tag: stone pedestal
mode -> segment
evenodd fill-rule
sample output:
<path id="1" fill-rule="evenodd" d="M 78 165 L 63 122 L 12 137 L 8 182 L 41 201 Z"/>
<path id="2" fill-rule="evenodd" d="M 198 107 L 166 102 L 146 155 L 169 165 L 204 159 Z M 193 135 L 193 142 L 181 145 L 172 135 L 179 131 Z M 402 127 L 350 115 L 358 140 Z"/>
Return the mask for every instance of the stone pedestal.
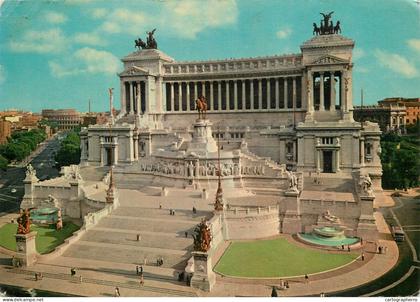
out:
<path id="1" fill-rule="evenodd" d="M 36 263 L 37 257 L 36 245 L 35 244 L 36 232 L 31 232 L 27 234 L 15 234 L 17 250 L 14 262 L 14 265 L 23 266 L 30 266 Z"/>
<path id="2" fill-rule="evenodd" d="M 363 238 L 367 240 L 376 240 L 378 236 L 378 232 L 373 214 L 373 204 L 375 197 L 374 195 L 361 195 L 360 198 L 360 204 L 361 214 L 359 218 L 359 222 L 357 228 L 357 236 Z"/>
<path id="3" fill-rule="evenodd" d="M 286 196 L 285 200 L 286 204 L 286 211 L 284 214 L 282 225 L 282 232 L 288 234 L 293 234 L 298 233 L 302 231 L 302 227 L 300 211 L 300 205 L 299 192 L 296 190 L 289 190 L 284 193 L 285 197 Z"/>
<path id="4" fill-rule="evenodd" d="M 194 251 L 192 254 L 194 258 L 194 273 L 191 280 L 191 287 L 199 289 L 205 291 L 211 291 L 216 281 L 216 276 L 212 269 L 212 264 L 211 257 L 208 253 L 202 252 L 198 252 Z"/>
<path id="5" fill-rule="evenodd" d="M 200 156 L 203 156 L 209 153 L 217 152 L 217 144 L 212 135 L 212 128 L 211 130 L 212 123 L 208 120 L 201 119 L 197 119 L 193 126 L 194 130 L 192 139 L 187 150 L 187 153 L 194 153 Z"/>

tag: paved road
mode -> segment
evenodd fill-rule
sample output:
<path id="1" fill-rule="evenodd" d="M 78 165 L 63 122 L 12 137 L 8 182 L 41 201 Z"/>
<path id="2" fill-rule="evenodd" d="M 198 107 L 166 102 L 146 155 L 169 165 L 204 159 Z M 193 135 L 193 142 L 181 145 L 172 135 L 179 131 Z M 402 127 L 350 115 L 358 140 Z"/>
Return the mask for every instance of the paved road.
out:
<path id="1" fill-rule="evenodd" d="M 406 240 L 398 244 L 400 255 L 396 266 L 386 274 L 377 280 L 356 288 L 342 292 L 331 294 L 331 296 L 385 296 L 389 297 L 398 296 L 415 296 L 418 294 L 420 285 L 420 273 L 419 275 L 420 266 L 419 255 L 420 251 L 419 247 L 420 237 L 420 224 L 418 218 L 418 214 L 420 210 L 420 199 L 401 197 L 403 198 L 395 198 L 396 202 L 396 206 L 392 208 L 387 208 L 381 209 L 388 224 L 397 225 L 401 225 L 406 233 Z"/>
<path id="2" fill-rule="evenodd" d="M 23 180 L 25 177 L 25 167 L 15 166 L 17 167 L 11 167 L 5 172 L 0 172 L 0 217 L 8 213 L 16 211 L 19 209 L 20 203 L 24 194 Z M 37 155 L 30 161 L 36 170 L 38 178 L 42 180 L 55 177 L 59 174 L 57 169 L 53 167 L 55 163 L 53 154 L 56 152 L 60 145 L 59 137 L 55 137 L 45 143 L 45 149 Z M 16 193 L 12 193 L 13 189 L 15 189 Z"/>

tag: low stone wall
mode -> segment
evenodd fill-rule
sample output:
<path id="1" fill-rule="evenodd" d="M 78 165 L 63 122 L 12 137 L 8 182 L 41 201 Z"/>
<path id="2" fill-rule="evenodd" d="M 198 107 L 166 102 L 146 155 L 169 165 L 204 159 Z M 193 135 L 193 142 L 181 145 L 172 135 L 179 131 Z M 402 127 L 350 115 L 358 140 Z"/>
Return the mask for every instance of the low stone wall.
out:
<path id="1" fill-rule="evenodd" d="M 279 206 L 268 206 L 270 207 L 248 208 L 239 208 L 227 210 L 225 216 L 225 221 L 227 229 L 226 232 L 226 240 L 245 239 L 255 239 L 268 237 L 278 235 L 280 231 Z"/>
<path id="2" fill-rule="evenodd" d="M 43 255 L 38 255 L 38 261 L 47 261 L 62 255 L 67 249 L 70 245 L 78 241 L 88 230 L 94 226 L 104 217 L 111 213 L 113 208 L 112 205 L 108 205 L 101 210 L 94 213 L 90 213 L 85 216 L 83 220 L 84 222 L 81 228 L 77 231 L 73 233 L 73 235 L 65 240 L 64 243 L 57 247 L 50 253 Z"/>

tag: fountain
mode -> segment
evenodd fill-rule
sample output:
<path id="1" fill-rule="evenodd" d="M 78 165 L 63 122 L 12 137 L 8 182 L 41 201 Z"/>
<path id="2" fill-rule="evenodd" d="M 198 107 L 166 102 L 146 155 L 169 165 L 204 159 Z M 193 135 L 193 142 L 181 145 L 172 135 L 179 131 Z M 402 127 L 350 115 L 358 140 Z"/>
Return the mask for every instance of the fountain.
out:
<path id="1" fill-rule="evenodd" d="M 327 246 L 334 247 L 344 245 L 353 245 L 359 242 L 359 238 L 353 237 L 348 237 L 344 235 L 344 228 L 337 226 L 324 226 L 322 227 L 318 227 L 313 229 L 312 233 L 301 233 L 297 234 L 297 237 L 304 242 L 309 244 L 323 246 Z"/>

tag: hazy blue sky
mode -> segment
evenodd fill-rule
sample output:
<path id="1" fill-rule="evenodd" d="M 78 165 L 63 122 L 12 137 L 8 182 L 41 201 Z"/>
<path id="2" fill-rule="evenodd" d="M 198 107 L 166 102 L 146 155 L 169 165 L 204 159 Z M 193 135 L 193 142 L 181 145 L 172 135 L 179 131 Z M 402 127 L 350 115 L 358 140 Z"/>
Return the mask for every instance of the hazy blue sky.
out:
<path id="1" fill-rule="evenodd" d="M 117 0 L 98 1 L 66 0 L 36 0 L 18 1 L 4 1 L 0 9 L 0 110 L 13 107 L 36 111 L 46 108 L 76 108 L 82 111 L 88 111 L 88 98 L 92 100 L 93 111 L 107 110 L 107 87 L 116 87 L 116 100 L 119 100 L 119 81 L 116 75 L 123 68 L 119 59 L 134 50 L 133 40 L 138 37 L 145 38 L 147 30 L 158 28 L 155 37 L 161 50 L 177 60 L 192 60 L 258 56 L 300 52 L 299 46 L 312 36 L 312 23 L 321 20 L 320 12 L 334 11 L 333 20 L 341 20 L 343 35 L 356 40 L 353 95 L 355 104 L 360 104 L 360 88 L 365 89 L 365 103 L 374 103 L 380 99 L 393 96 L 420 97 L 420 5 L 413 0 L 360 0 L 344 1 L 322 0 L 236 0 L 186 1 L 164 0 L 135 1 Z"/>

